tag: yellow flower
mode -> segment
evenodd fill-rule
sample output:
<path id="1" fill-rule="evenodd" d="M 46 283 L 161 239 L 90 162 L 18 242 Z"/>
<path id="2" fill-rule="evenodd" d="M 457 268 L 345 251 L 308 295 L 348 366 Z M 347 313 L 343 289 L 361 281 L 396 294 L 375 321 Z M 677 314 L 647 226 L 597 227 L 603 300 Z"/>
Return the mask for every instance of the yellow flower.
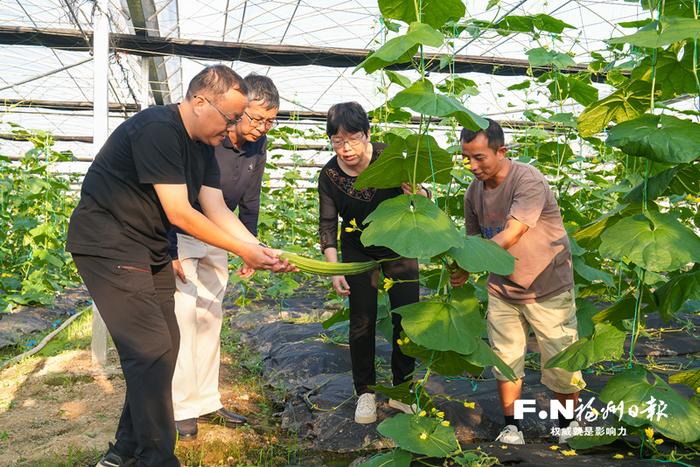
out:
<path id="1" fill-rule="evenodd" d="M 695 389 L 696 393 L 700 394 L 700 386 Z"/>
<path id="2" fill-rule="evenodd" d="M 390 278 L 386 278 L 385 276 L 383 283 L 383 289 L 386 291 L 390 290 L 390 288 L 396 283 Z"/>
<path id="3" fill-rule="evenodd" d="M 464 165 L 465 169 L 470 170 L 471 170 L 471 164 L 467 162 L 465 162 Z"/>
<path id="4" fill-rule="evenodd" d="M 689 201 L 693 201 L 694 199 L 693 195 L 689 194 L 686 197 L 687 200 Z"/>
<path id="5" fill-rule="evenodd" d="M 421 410 L 419 414 L 420 417 L 425 417 L 427 414 L 425 410 Z"/>
<path id="6" fill-rule="evenodd" d="M 398 341 L 396 341 L 399 346 L 403 345 L 403 341 L 400 337 L 399 339 L 396 340 Z"/>
<path id="7" fill-rule="evenodd" d="M 431 410 L 431 414 L 432 412 L 433 414 L 437 412 L 437 410 L 434 406 Z"/>
<path id="8" fill-rule="evenodd" d="M 663 443 L 665 441 L 662 439 L 657 439 L 654 441 L 656 445 L 659 445 Z"/>
<path id="9" fill-rule="evenodd" d="M 410 342 L 410 338 L 407 336 L 406 336 L 403 341 L 404 344 L 408 344 Z"/>
<path id="10" fill-rule="evenodd" d="M 632 452 L 627 452 L 627 456 L 628 456 L 632 457 L 636 455 Z"/>
<path id="11" fill-rule="evenodd" d="M 442 419 L 443 417 L 444 419 L 445 413 L 442 411 L 440 411 L 436 413 L 436 415 L 437 417 Z"/>
<path id="12" fill-rule="evenodd" d="M 465 400 L 464 405 L 465 408 L 474 409 L 475 407 L 475 402 L 466 402 Z"/>
<path id="13" fill-rule="evenodd" d="M 420 439 L 422 440 L 426 440 L 428 437 L 427 433 L 423 432 L 422 434 L 421 432 Z"/>
<path id="14" fill-rule="evenodd" d="M 571 449 L 572 450 L 564 450 L 560 452 L 565 456 L 569 457 L 570 456 L 576 456 L 577 454 L 575 450 Z"/>
<path id="15" fill-rule="evenodd" d="M 653 428 L 649 427 L 647 427 L 644 431 L 647 438 L 652 439 L 653 439 L 654 432 Z"/>
<path id="16" fill-rule="evenodd" d="M 549 446 L 549 449 L 553 451 L 556 451 L 560 449 L 560 446 L 556 445 L 553 445 Z"/>
<path id="17" fill-rule="evenodd" d="M 613 456 L 613 459 L 624 459 L 624 455 L 618 453 Z"/>
<path id="18" fill-rule="evenodd" d="M 582 389 L 585 387 L 585 383 L 582 379 L 575 377 L 577 376 L 572 376 L 571 381 L 570 379 L 571 384 L 572 384 Z"/>
<path id="19" fill-rule="evenodd" d="M 360 230 L 360 229 L 357 224 L 357 222 L 355 218 L 354 218 L 350 220 L 349 223 L 352 226 L 350 227 L 346 227 L 345 230 L 348 233 Z"/>
<path id="20" fill-rule="evenodd" d="M 447 427 L 451 426 L 450 425 L 450 422 L 446 420 L 445 420 L 441 422 L 441 425 Z"/>

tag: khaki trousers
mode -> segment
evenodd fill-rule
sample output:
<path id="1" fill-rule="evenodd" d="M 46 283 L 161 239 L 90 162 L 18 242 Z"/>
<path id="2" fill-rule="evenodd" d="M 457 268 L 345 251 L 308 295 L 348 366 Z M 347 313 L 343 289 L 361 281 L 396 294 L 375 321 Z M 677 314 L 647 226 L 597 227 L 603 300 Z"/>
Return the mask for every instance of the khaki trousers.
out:
<path id="1" fill-rule="evenodd" d="M 180 332 L 180 346 L 172 383 L 174 418 L 178 421 L 197 417 L 217 410 L 223 407 L 219 391 L 220 337 L 223 318 L 222 303 L 228 280 L 228 255 L 225 250 L 209 245 L 187 235 L 178 234 L 178 255 L 187 280 L 186 284 L 176 277 L 175 312 Z"/>
<path id="2" fill-rule="evenodd" d="M 524 304 L 507 302 L 489 293 L 487 316 L 487 330 L 492 349 L 503 361 L 511 367 L 518 378 L 524 378 L 524 368 L 527 345 L 528 325 L 533 329 L 540 352 L 542 372 L 541 382 L 552 391 L 564 394 L 571 394 L 585 387 L 581 371 L 571 372 L 559 368 L 545 369 L 546 363 L 556 354 L 578 340 L 575 302 L 571 290 L 540 302 Z M 496 378 L 503 381 L 508 380 L 494 366 L 493 371 Z"/>

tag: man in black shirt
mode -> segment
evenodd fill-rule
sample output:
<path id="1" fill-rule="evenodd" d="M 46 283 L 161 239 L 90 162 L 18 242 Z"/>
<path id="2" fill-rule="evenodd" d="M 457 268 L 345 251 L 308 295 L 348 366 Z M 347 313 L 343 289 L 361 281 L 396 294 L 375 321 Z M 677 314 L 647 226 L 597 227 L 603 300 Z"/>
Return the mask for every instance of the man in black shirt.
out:
<path id="1" fill-rule="evenodd" d="M 125 402 L 116 434 L 116 444 L 110 448 L 98 465 L 128 465 L 135 461 L 137 466 L 180 466 L 174 453 L 175 437 L 171 390 L 171 382 L 179 345 L 179 333 L 174 311 L 174 278 L 168 252 L 167 233 L 172 223 L 200 239 L 241 256 L 248 269 L 286 270 L 289 266 L 279 260 L 276 251 L 263 247 L 226 206 L 219 185 L 219 173 L 213 147 L 223 142 L 227 129 L 238 122 L 247 104 L 245 83 L 228 67 L 217 65 L 202 70 L 190 83 L 185 100 L 178 105 L 158 106 L 141 111 L 121 124 L 109 137 L 86 174 L 81 191 L 81 199 L 71 218 L 66 249 L 72 253 L 79 272 L 109 330 L 118 352 L 126 384 Z M 196 200 L 202 206 L 201 214 L 191 206 Z"/>
<path id="2" fill-rule="evenodd" d="M 174 415 L 179 439 L 191 439 L 197 436 L 197 421 L 202 420 L 234 426 L 247 422 L 244 417 L 224 408 L 219 391 L 220 335 L 223 319 L 222 303 L 229 277 L 227 251 L 200 241 L 179 229 L 173 229 L 169 236 L 173 265 L 176 275 L 175 312 L 180 332 L 180 346 L 172 386 Z M 279 108 L 279 95 L 271 79 L 265 76 L 251 74 L 244 79 L 248 92 L 248 105 L 241 120 L 214 151 L 220 171 L 220 184 L 226 204 L 232 211 L 238 208 L 240 220 L 252 234 L 256 236 L 260 202 L 260 193 L 267 152 L 267 133 L 273 125 Z"/>

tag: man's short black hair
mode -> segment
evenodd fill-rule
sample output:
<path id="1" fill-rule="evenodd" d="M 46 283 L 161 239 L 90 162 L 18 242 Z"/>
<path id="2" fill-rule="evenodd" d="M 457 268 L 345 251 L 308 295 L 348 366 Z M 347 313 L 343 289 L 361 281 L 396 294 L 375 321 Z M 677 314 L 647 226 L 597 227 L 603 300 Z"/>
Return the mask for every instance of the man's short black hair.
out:
<path id="1" fill-rule="evenodd" d="M 486 137 L 488 141 L 488 147 L 496 151 L 505 145 L 505 141 L 503 129 L 496 121 L 486 118 L 489 123 L 487 128 L 482 130 L 474 131 L 466 128 L 462 128 L 459 141 L 467 143 L 471 142 L 479 133 L 483 133 Z"/>
<path id="2" fill-rule="evenodd" d="M 280 104 L 280 100 L 278 91 L 272 80 L 267 76 L 251 73 L 244 78 L 244 83 L 248 89 L 247 96 L 250 102 L 259 101 L 269 110 L 272 109 L 279 109 Z"/>
<path id="3" fill-rule="evenodd" d="M 248 92 L 244 79 L 229 67 L 221 63 L 216 65 L 208 66 L 201 71 L 190 81 L 185 98 L 189 101 L 199 94 L 204 94 L 216 102 L 232 88 L 237 90 L 246 96 Z"/>
<path id="4" fill-rule="evenodd" d="M 347 102 L 335 104 L 328 110 L 327 119 L 326 132 L 329 137 L 336 135 L 339 131 L 343 130 L 348 133 L 354 133 L 361 132 L 366 135 L 369 135 L 370 122 L 366 112 L 358 102 Z"/>

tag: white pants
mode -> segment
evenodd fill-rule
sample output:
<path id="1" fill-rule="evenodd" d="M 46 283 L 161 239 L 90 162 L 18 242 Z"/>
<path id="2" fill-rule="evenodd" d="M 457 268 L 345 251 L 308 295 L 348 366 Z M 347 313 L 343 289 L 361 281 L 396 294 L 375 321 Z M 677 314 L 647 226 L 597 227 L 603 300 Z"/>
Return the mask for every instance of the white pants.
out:
<path id="1" fill-rule="evenodd" d="M 185 284 L 176 276 L 175 312 L 180 332 L 180 346 L 172 386 L 174 417 L 176 421 L 194 418 L 217 410 L 223 407 L 219 391 L 220 335 L 223 319 L 222 302 L 228 280 L 228 253 L 224 250 L 204 243 L 190 236 L 178 234 L 178 255 L 187 280 Z"/>

